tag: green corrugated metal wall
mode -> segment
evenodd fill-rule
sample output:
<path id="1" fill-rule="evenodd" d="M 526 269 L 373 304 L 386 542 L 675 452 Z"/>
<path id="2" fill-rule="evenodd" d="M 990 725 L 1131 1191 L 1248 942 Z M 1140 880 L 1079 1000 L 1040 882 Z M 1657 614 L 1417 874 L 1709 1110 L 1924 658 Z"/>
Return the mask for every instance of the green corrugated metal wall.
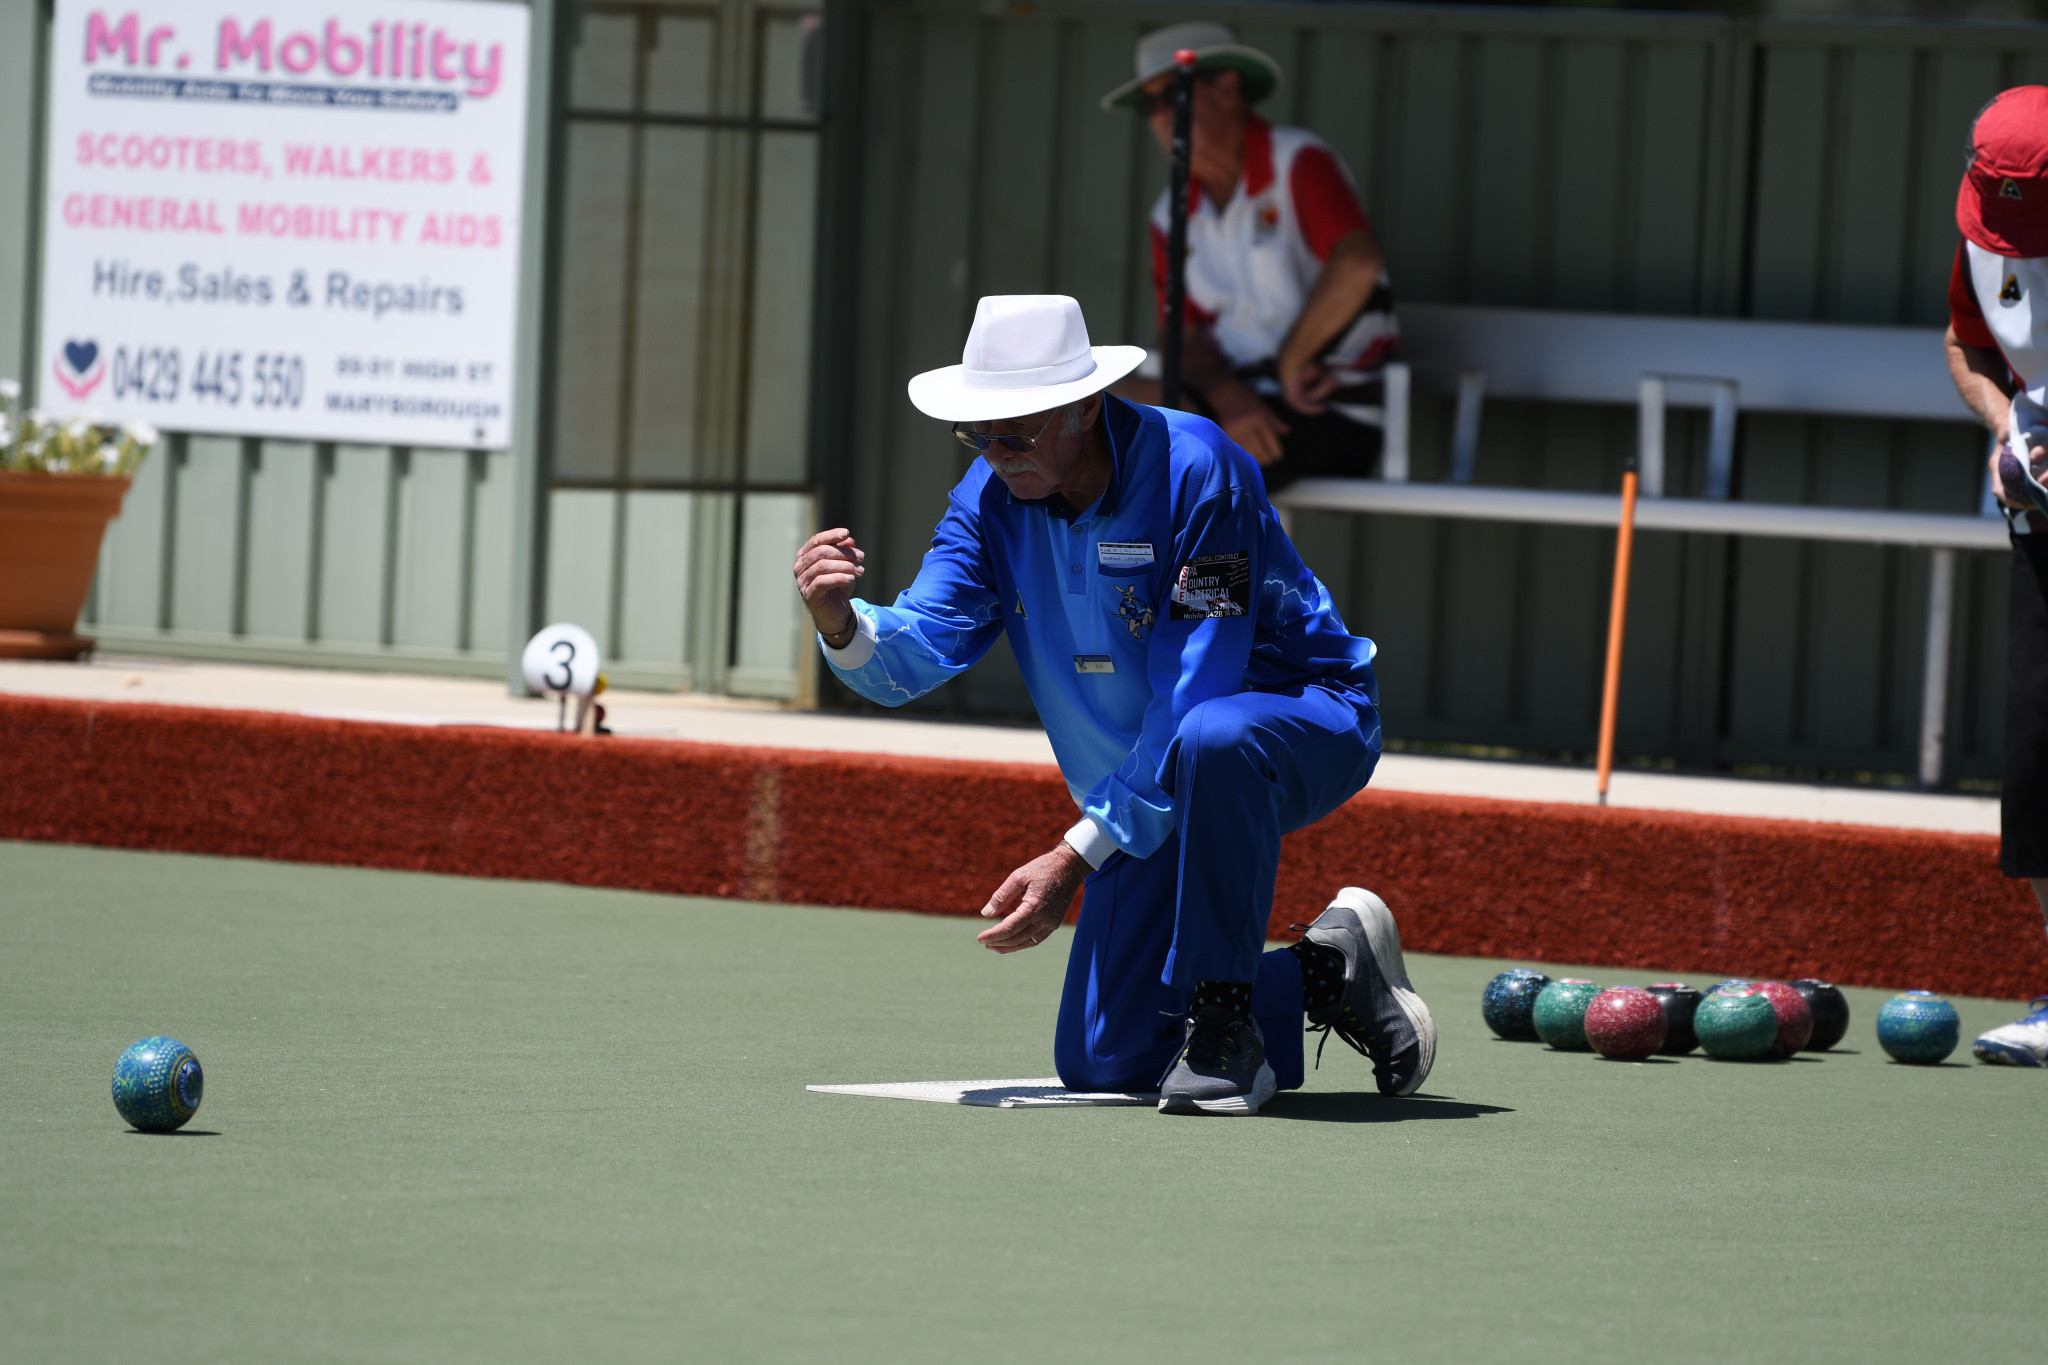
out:
<path id="1" fill-rule="evenodd" d="M 1290 80 L 1264 112 L 1320 132 L 1351 164 L 1385 244 L 1398 298 L 1435 302 L 1941 325 L 1953 237 L 1952 204 L 1968 117 L 2002 85 L 2048 79 L 2048 29 L 2026 26 L 1737 21 L 1716 17 L 1377 5 L 1155 4 L 1132 0 L 848 0 L 830 13 L 843 43 L 826 176 L 836 275 L 858 294 L 827 322 L 820 406 L 847 414 L 827 475 L 834 504 L 869 541 L 884 596 L 911 578 L 963 453 L 902 399 L 908 374 L 955 360 L 976 297 L 1053 290 L 1080 298 L 1098 341 L 1150 341 L 1151 303 L 1142 222 L 1166 169 L 1142 128 L 1096 109 L 1098 95 L 1127 75 L 1136 34 L 1178 18 L 1215 17 L 1282 61 Z M 1620 733 L 1624 753 L 1682 762 L 1910 773 L 1915 768 L 1926 579 L 1925 552 L 1716 537 L 1641 538 Z M 1297 537 L 1356 628 L 1378 639 L 1388 732 L 1393 738 L 1584 752 L 1594 744 L 1612 534 L 1405 518 L 1302 515 Z M 1983 436 L 1964 425 L 1755 417 L 1741 427 L 1737 495 L 1763 500 L 1975 511 Z M 1613 489 L 1635 435 L 1633 411 L 1589 406 L 1494 403 L 1486 409 L 1477 480 L 1536 488 Z M 1952 777 L 1997 777 L 2005 583 L 2000 555 L 1964 555 L 1949 733 Z M 995 660 L 931 702 L 985 714 L 1028 710 L 1014 667 Z M 1443 477 L 1449 408 L 1425 395 L 1415 418 L 1415 478 Z M 1673 492 L 1700 490 L 1704 417 L 1673 415 Z"/>
<path id="2" fill-rule="evenodd" d="M 143 465 L 108 536 L 84 624 L 110 649 L 140 649 L 190 656 L 499 676 L 508 643 L 506 579 L 512 512 L 510 458 L 508 454 L 178 435 L 167 438 Z"/>

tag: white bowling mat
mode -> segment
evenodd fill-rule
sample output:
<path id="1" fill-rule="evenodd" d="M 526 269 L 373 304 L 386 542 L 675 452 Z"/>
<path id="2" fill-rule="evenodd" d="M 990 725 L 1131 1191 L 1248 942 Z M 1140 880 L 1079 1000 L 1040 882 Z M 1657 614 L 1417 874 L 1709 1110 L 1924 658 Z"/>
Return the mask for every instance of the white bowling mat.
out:
<path id="1" fill-rule="evenodd" d="M 1007 1108 L 1121 1106 L 1157 1104 L 1157 1093 L 1083 1092 L 1064 1089 L 1057 1077 L 1046 1078 L 916 1082 L 845 1085 L 808 1085 L 807 1090 L 824 1093 L 894 1098 L 985 1107 Z"/>

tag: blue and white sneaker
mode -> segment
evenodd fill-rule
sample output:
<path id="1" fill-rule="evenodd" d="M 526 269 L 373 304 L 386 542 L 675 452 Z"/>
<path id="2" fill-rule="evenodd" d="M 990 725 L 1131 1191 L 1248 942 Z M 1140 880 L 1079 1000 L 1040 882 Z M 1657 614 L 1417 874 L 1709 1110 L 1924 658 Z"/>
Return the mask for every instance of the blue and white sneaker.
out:
<path id="1" fill-rule="evenodd" d="M 2027 1017 L 1985 1033 L 1975 1040 L 1972 1051 L 1981 1062 L 2036 1068 L 2048 1066 L 2048 996 L 2040 996 L 2031 1001 L 2032 1013 Z"/>

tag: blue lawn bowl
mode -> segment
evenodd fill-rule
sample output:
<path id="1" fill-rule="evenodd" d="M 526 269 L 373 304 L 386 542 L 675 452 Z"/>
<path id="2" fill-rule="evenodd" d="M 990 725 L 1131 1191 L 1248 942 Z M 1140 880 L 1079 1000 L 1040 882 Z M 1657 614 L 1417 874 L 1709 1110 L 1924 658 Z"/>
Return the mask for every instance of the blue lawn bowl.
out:
<path id="1" fill-rule="evenodd" d="M 157 1036 L 139 1040 L 122 1054 L 113 1073 L 112 1094 L 118 1113 L 135 1129 L 148 1133 L 168 1133 L 176 1130 L 189 1121 L 200 1105 L 203 1092 L 203 1072 L 192 1049 L 176 1039 Z"/>
<path id="2" fill-rule="evenodd" d="M 1939 1064 L 1952 1053 L 1959 1042 L 1960 1021 L 1954 1006 L 1941 995 L 1915 989 L 1894 997 L 1881 1008 L 1877 1022 L 1877 1038 L 1885 1052 L 1901 1063 L 1928 1065 Z"/>
<path id="3" fill-rule="evenodd" d="M 1529 969 L 1511 969 L 1495 976 L 1485 989 L 1482 999 L 1482 1011 L 1485 1022 L 1500 1038 L 1518 1041 L 1537 1041 L 1538 1037 L 1533 1020 L 1533 1010 L 1537 995 L 1552 981 L 1546 974 Z"/>

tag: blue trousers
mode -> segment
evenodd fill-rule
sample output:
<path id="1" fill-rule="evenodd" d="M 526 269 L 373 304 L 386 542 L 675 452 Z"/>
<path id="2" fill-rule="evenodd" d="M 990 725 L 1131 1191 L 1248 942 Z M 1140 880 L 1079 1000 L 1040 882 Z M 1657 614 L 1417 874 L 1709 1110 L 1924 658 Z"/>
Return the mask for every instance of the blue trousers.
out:
<path id="1" fill-rule="evenodd" d="M 1065 979 L 1055 1038 L 1055 1064 L 1064 1085 L 1083 1090 L 1153 1090 L 1182 1043 L 1184 1011 L 1196 983 L 1206 980 L 1253 981 L 1252 1005 L 1280 1088 L 1296 1088 L 1303 1080 L 1303 992 L 1297 957 L 1287 950 L 1264 951 L 1282 835 L 1321 819 L 1365 786 L 1380 754 L 1378 711 L 1364 696 L 1311 685 L 1295 692 L 1247 692 L 1203 702 L 1188 711 L 1161 766 L 1160 785 L 1174 795 L 1177 830 L 1152 856 L 1141 859 L 1115 852 L 1088 878 Z"/>

